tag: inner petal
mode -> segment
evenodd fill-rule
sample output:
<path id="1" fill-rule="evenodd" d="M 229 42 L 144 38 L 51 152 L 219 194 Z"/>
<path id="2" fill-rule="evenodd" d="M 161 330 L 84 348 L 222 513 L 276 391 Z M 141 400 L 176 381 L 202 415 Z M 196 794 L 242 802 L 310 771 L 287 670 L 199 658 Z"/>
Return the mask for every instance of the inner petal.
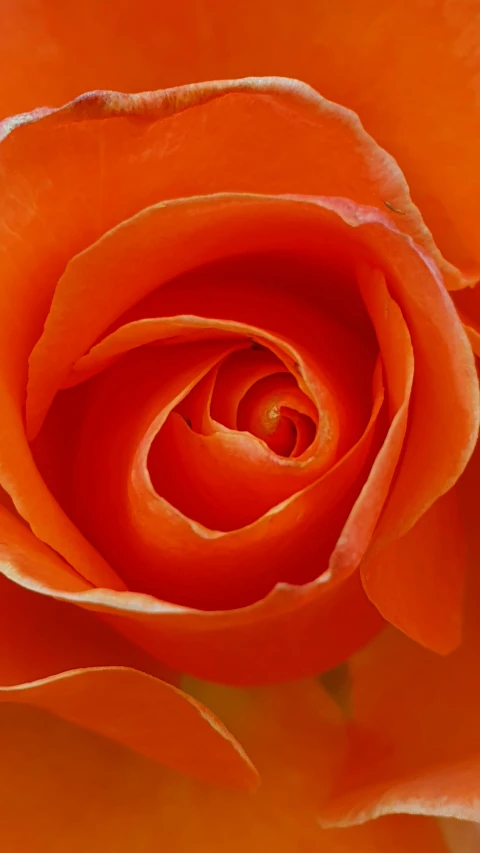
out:
<path id="1" fill-rule="evenodd" d="M 318 414 L 314 404 L 299 388 L 294 377 L 288 374 L 273 374 L 258 381 L 248 390 L 240 402 L 237 414 L 237 429 L 248 431 L 265 441 L 267 445 L 279 455 L 287 457 L 291 456 L 297 446 L 297 423 L 293 413 L 302 414 L 312 425 L 312 442 L 314 438 L 318 421 Z M 333 457 L 335 450 L 333 428 L 330 437 L 332 441 L 330 451 Z M 325 421 L 333 416 L 333 412 L 324 412 Z"/>
<path id="2" fill-rule="evenodd" d="M 281 360 L 265 346 L 255 342 L 249 346 L 227 354 L 221 363 L 214 366 L 177 405 L 154 436 L 148 454 L 148 472 L 155 491 L 183 514 L 213 530 L 233 530 L 249 524 L 296 491 L 312 482 L 334 459 L 337 445 L 335 429 L 327 437 L 327 449 L 317 443 L 318 454 L 310 453 L 307 461 L 288 459 L 297 447 L 305 449 L 315 440 L 318 415 L 316 405 L 299 387 L 296 379 Z M 324 419 L 338 424 L 333 398 L 330 411 L 324 413 Z M 312 424 L 309 430 L 299 419 L 300 439 L 297 430 L 297 417 Z M 310 440 L 305 447 L 306 435 Z"/>
<path id="3" fill-rule="evenodd" d="M 231 429 L 237 429 L 238 407 L 243 397 L 256 381 L 273 374 L 283 373 L 288 374 L 288 370 L 284 363 L 267 347 L 255 341 L 248 350 L 244 350 L 240 353 L 232 353 L 219 367 L 211 398 L 210 408 L 212 416 L 216 421 Z"/>
<path id="4" fill-rule="evenodd" d="M 337 444 L 333 430 L 327 437 L 327 453 L 321 445 L 317 455 L 310 452 L 307 460 L 286 459 L 297 449 L 297 456 L 311 445 L 316 437 L 317 409 L 312 400 L 299 389 L 295 377 L 287 372 L 284 364 L 263 346 L 256 345 L 227 355 L 220 366 L 216 365 L 177 405 L 154 436 L 148 454 L 148 473 L 156 493 L 185 515 L 212 530 L 233 530 L 249 524 L 296 491 L 310 484 L 334 459 Z M 225 389 L 228 403 L 222 408 L 233 429 L 212 418 L 210 408 L 216 399 L 216 413 L 221 415 L 222 393 Z M 337 421 L 334 410 L 324 413 L 324 418 Z"/>
<path id="5" fill-rule="evenodd" d="M 250 433 L 227 430 L 207 436 L 196 433 L 177 412 L 172 412 L 153 440 L 148 457 L 148 473 L 156 494 L 185 516 L 212 531 L 232 531 L 251 524 L 273 507 L 317 476 L 313 471 L 286 469 L 282 457 Z"/>
<path id="6" fill-rule="evenodd" d="M 383 429 L 377 420 L 382 404 L 381 370 L 376 372 L 377 382 L 369 424 L 354 449 L 323 473 L 315 455 L 304 461 L 280 457 L 253 435 L 225 428 L 209 434 L 196 433 L 178 413 L 167 416 L 183 395 L 212 377 L 216 366 L 227 358 L 233 344 L 203 342 L 169 347 L 144 347 L 132 352 L 93 379 L 60 393 L 41 434 L 43 449 L 37 442 L 36 457 L 52 490 L 58 495 L 79 527 L 118 570 L 130 589 L 148 592 L 165 600 L 211 609 L 242 606 L 264 596 L 277 582 L 304 583 L 320 574 L 372 459 L 372 452 Z M 158 468 L 153 465 L 152 446 L 163 438 L 166 452 L 158 454 Z M 164 484 L 177 487 L 180 494 L 167 499 L 161 495 Z M 175 420 L 184 431 L 180 441 L 167 431 Z M 194 453 L 189 451 L 189 439 L 200 442 Z M 291 547 L 301 537 L 302 553 Z M 236 465 L 235 476 L 230 476 L 226 458 L 231 466 Z M 70 458 L 67 452 L 66 435 L 71 437 Z M 63 455 L 58 458 L 58 437 Z M 209 489 L 205 484 L 214 472 Z"/>
<path id="7" fill-rule="evenodd" d="M 210 608 L 237 606 L 258 599 L 279 581 L 302 583 L 321 574 L 353 498 L 361 486 L 371 449 L 378 442 L 377 418 L 382 405 L 382 388 L 375 389 L 373 411 L 371 386 L 377 346 L 356 307 L 349 322 L 341 323 L 336 308 L 345 301 L 342 278 L 326 269 L 312 269 L 307 282 L 297 257 L 288 266 L 277 256 L 258 264 L 258 257 L 233 258 L 191 272 L 164 285 L 152 298 L 115 323 L 74 366 L 66 387 L 82 382 L 88 387 L 74 452 L 68 504 L 79 527 L 120 572 L 128 586 L 174 601 Z M 290 442 L 277 447 L 282 456 L 238 419 L 239 410 L 246 407 L 254 385 L 275 376 L 283 383 L 277 405 L 283 425 L 290 429 Z M 233 361 L 245 362 L 252 361 L 231 393 L 225 417 L 231 426 L 213 417 L 216 392 Z M 178 369 L 172 362 L 173 352 L 189 351 L 195 377 L 174 394 L 170 385 Z M 220 348 L 214 359 L 197 371 L 195 347 L 203 348 L 212 336 Z M 288 531 L 296 529 L 302 542 L 302 555 L 290 551 Z M 331 305 L 320 304 L 325 291 L 335 295 Z M 272 402 L 265 390 L 264 412 Z M 347 305 L 356 305 L 354 291 Z M 180 357 L 182 374 L 188 364 Z M 194 451 L 192 440 L 201 443 Z"/>

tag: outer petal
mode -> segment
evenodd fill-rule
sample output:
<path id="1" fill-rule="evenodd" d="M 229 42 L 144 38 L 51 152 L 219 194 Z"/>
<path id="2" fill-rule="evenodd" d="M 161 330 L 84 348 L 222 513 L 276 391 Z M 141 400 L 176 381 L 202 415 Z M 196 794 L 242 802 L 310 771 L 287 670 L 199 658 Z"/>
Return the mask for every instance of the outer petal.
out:
<path id="1" fill-rule="evenodd" d="M 450 652 L 461 643 L 462 611 L 466 565 L 466 552 L 465 533 L 458 507 L 458 495 L 455 487 L 435 503 L 405 536 L 382 549 L 371 560 L 367 558 L 362 568 L 363 583 L 367 593 L 387 621 L 404 631 L 409 636 L 431 649 L 444 654 Z"/>
<path id="2" fill-rule="evenodd" d="M 0 689 L 5 690 L 21 687 L 28 698 L 26 683 L 50 678 L 68 670 L 96 667 L 126 667 L 139 670 L 178 686 L 180 677 L 110 629 L 95 616 L 80 608 L 29 591 L 10 581 L 2 574 L 0 578 Z M 41 560 L 41 553 L 31 535 L 25 530 L 26 537 L 30 536 L 34 543 L 30 555 L 31 559 Z M 12 541 L 11 557 L 20 552 Z M 24 557 L 29 558 L 25 540 L 23 544 Z"/>
<path id="3" fill-rule="evenodd" d="M 478 522 L 478 496 L 480 454 L 478 450 L 458 487 L 463 504 L 463 517 L 468 526 L 471 558 L 471 569 L 466 601 L 467 609 L 464 642 L 458 650 L 446 657 L 437 657 L 390 628 L 380 635 L 365 651 L 354 656 L 350 664 L 352 719 L 352 743 L 351 758 L 335 797 L 322 816 L 326 825 L 347 825 L 364 821 L 381 814 L 407 812 L 480 820 L 480 728 L 478 723 L 480 703 L 480 671 L 478 665 L 480 650 L 480 594 Z"/>
<path id="4" fill-rule="evenodd" d="M 148 853 L 159 848 L 174 853 L 223 853 L 227 850 L 236 853 L 267 851 L 313 853 L 370 853 L 447 853 L 439 829 L 432 820 L 405 816 L 388 818 L 350 829 L 321 830 L 317 820 L 318 807 L 328 792 L 342 756 L 343 725 L 318 685 L 306 682 L 273 689 L 251 691 L 213 690 L 207 685 L 188 685 L 207 701 L 215 703 L 217 711 L 228 719 L 262 771 L 262 787 L 251 795 L 194 782 L 77 729 L 28 709 L 0 708 L 0 746 L 2 754 L 0 793 L 3 844 L 7 850 L 33 850 L 37 853 L 82 853 L 86 849 L 99 853 L 110 850 L 120 853 Z"/>
<path id="5" fill-rule="evenodd" d="M 251 607 L 233 611 L 210 613 L 172 605 L 141 594 L 129 593 L 120 600 L 114 591 L 93 588 L 77 575 L 50 549 L 41 542 L 8 512 L 2 518 L 1 573 L 28 589 L 102 613 L 108 622 L 162 660 L 176 661 L 179 669 L 205 673 L 214 679 L 237 683 L 265 683 L 316 672 L 337 664 L 380 629 L 382 621 L 362 590 L 359 576 L 355 575 L 342 584 L 332 584 L 319 590 L 319 594 L 311 600 L 309 588 L 293 596 L 291 587 L 280 586 L 276 594 Z"/>
<path id="6" fill-rule="evenodd" d="M 0 693 L 0 701 L 24 703 L 51 711 L 61 717 L 122 744 L 137 752 L 179 771 L 210 782 L 254 789 L 258 782 L 258 774 L 243 750 L 217 718 L 206 708 L 175 687 L 138 671 L 124 667 L 71 670 L 61 675 L 12 688 L 4 688 Z"/>
<path id="7" fill-rule="evenodd" d="M 274 0 L 249 0 L 227 8 L 220 0 L 207 0 L 197 12 L 184 0 L 165 10 L 149 0 L 125 0 L 112 15 L 109 0 L 91 1 L 65 14 L 54 0 L 10 2 L 1 35 L 0 52 L 4 63 L 0 96 L 4 115 L 46 104 L 57 105 L 86 90 L 101 87 L 137 91 L 216 78 L 279 74 L 304 80 L 328 97 L 357 111 L 369 132 L 397 158 L 411 186 L 412 193 L 445 256 L 474 281 L 480 274 L 477 228 L 480 193 L 477 148 L 480 119 L 477 94 L 479 25 L 476 0 L 405 0 L 360 0 L 352 7 L 350 0 L 302 0 L 279 3 Z"/>
<path id="8" fill-rule="evenodd" d="M 77 608 L 37 595 L 13 584 L 2 575 L 0 581 L 0 702 L 27 704 L 48 710 L 61 717 L 126 746 L 167 766 L 210 782 L 250 788 L 257 783 L 257 774 L 241 747 L 210 711 L 172 684 L 160 679 L 176 677 L 153 660 L 110 630 L 93 616 Z"/>

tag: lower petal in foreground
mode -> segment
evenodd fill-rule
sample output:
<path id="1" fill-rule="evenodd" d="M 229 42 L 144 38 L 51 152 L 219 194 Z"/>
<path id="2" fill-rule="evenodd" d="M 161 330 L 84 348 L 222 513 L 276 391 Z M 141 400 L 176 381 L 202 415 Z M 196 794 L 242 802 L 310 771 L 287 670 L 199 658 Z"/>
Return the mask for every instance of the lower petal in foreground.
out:
<path id="1" fill-rule="evenodd" d="M 327 826 L 347 826 L 364 822 L 381 815 L 399 813 L 424 814 L 473 820 L 480 820 L 480 729 L 478 721 L 480 698 L 480 671 L 478 665 L 480 650 L 480 588 L 478 572 L 478 522 L 476 505 L 472 500 L 472 484 L 478 483 L 477 472 L 479 459 L 477 452 L 457 488 L 468 532 L 471 555 L 471 570 L 467 585 L 465 626 L 462 645 L 451 654 L 441 658 L 391 628 L 386 629 L 363 651 L 355 655 L 349 664 L 351 709 L 351 742 L 350 755 L 331 801 L 322 811 L 322 823 Z M 430 626 L 433 631 L 440 614 L 438 610 Z M 424 570 L 428 577 L 428 560 Z"/>
<path id="2" fill-rule="evenodd" d="M 217 718 L 202 704 L 168 681 L 176 676 L 131 645 L 86 612 L 23 589 L 0 575 L 0 703 L 19 703 L 44 709 L 112 740 L 178 771 L 218 784 L 252 788 L 258 784 L 258 775 L 242 748 Z M 16 704 L 12 718 L 22 713 Z"/>
<path id="3" fill-rule="evenodd" d="M 261 769 L 263 784 L 257 792 L 249 794 L 194 782 L 113 744 L 33 709 L 0 708 L 2 839 L 6 850 L 33 850 L 37 853 L 74 853 L 114 851 L 118 853 L 149 853 L 160 848 L 172 853 L 237 853 L 274 851 L 278 853 L 386 853 L 448 853 L 439 828 L 432 819 L 406 816 L 387 817 L 363 826 L 344 829 L 321 830 L 317 820 L 317 807 L 327 792 L 342 753 L 342 728 L 327 696 L 312 681 L 279 688 L 249 691 L 214 688 L 197 684 L 197 689 L 232 724 Z"/>

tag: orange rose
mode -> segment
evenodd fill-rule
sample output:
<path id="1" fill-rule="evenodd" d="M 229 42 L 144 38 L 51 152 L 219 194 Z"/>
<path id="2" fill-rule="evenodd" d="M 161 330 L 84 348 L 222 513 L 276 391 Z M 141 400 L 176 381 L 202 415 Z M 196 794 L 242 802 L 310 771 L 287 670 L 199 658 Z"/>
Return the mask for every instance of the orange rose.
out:
<path id="1" fill-rule="evenodd" d="M 459 291 L 479 280 L 474 143 L 478 112 L 470 87 L 474 3 L 357 3 L 243 4 L 237 11 L 212 1 L 164 10 L 146 2 L 120 10 L 107 3 L 65 10 L 46 0 L 25 11 L 17 3 L 1 36 L 9 66 L 0 84 L 1 246 L 0 420 L 2 684 L 4 837 L 12 850 L 270 850 L 446 853 L 447 845 L 476 843 L 430 816 L 476 819 L 480 760 L 479 593 L 476 576 L 463 614 L 467 548 L 475 544 L 476 457 L 466 468 L 477 441 L 479 397 L 472 347 L 447 289 Z M 463 320 L 467 295 L 454 295 Z"/>

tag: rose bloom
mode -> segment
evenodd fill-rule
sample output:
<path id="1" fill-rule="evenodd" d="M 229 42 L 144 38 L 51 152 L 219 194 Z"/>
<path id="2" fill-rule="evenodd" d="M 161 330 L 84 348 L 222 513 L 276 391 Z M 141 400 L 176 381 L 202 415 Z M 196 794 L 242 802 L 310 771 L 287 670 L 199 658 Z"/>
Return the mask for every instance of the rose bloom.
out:
<path id="1" fill-rule="evenodd" d="M 473 853 L 480 849 L 480 607 L 477 442 L 479 398 L 474 352 L 480 353 L 480 204 L 479 11 L 475 0 L 258 0 L 186 2 L 17 0 L 4 4 L 0 43 L 0 230 L 0 626 L 1 842 L 7 853 L 198 851 L 244 853 Z"/>

